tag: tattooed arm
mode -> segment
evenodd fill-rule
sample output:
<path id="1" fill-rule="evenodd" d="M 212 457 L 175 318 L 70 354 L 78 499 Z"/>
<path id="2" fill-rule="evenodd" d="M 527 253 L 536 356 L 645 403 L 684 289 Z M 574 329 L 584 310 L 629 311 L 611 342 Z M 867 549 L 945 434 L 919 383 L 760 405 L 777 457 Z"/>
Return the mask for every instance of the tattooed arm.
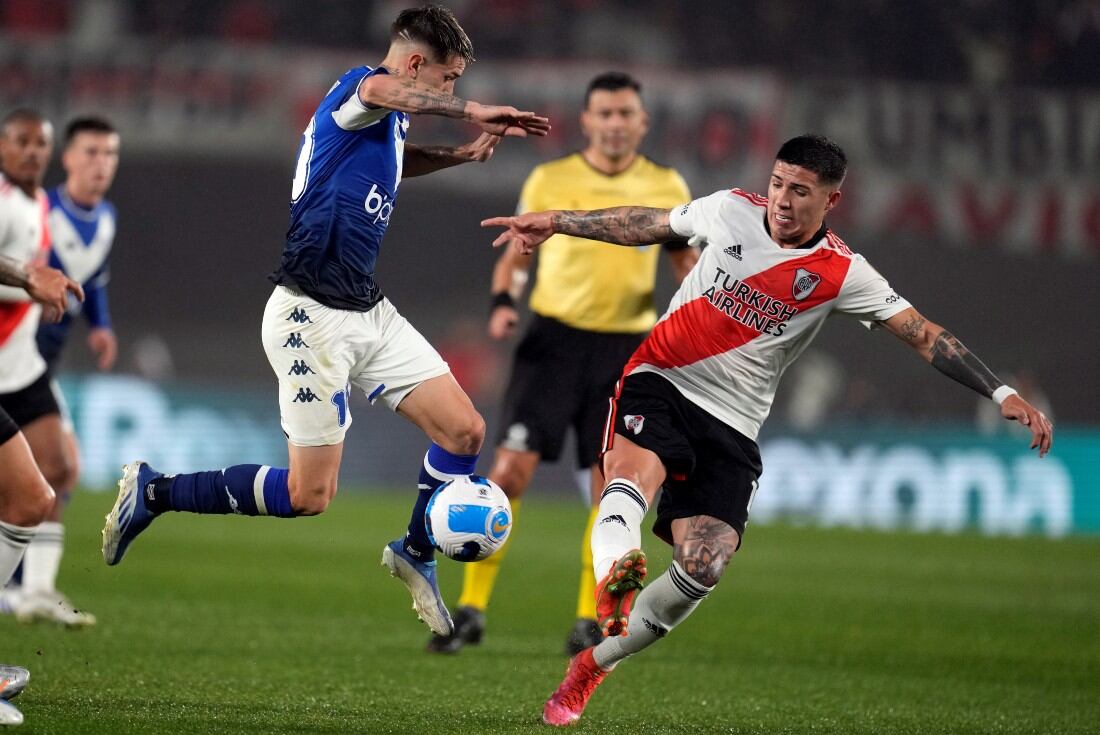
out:
<path id="1" fill-rule="evenodd" d="M 407 143 L 404 148 L 403 171 L 403 178 L 425 175 L 432 172 L 464 163 L 488 161 L 492 156 L 496 146 L 501 140 L 500 136 L 483 132 L 478 138 L 470 143 L 458 147 L 440 146 L 420 146 Z"/>
<path id="2" fill-rule="evenodd" d="M 81 286 L 71 280 L 60 271 L 44 265 L 33 264 L 23 265 L 12 259 L 0 255 L 0 284 L 12 286 L 24 289 L 31 299 L 40 303 L 46 308 L 41 319 L 50 323 L 59 320 L 65 311 L 68 292 L 72 292 L 81 302 L 85 298 Z"/>
<path id="3" fill-rule="evenodd" d="M 886 328 L 916 350 L 925 360 L 942 373 L 988 398 L 993 398 L 995 391 L 1005 386 L 982 361 L 945 328 L 927 320 L 913 308 L 909 308 L 882 322 Z M 1019 421 L 1033 432 L 1031 448 L 1039 447 L 1040 456 L 1044 456 L 1051 446 L 1053 429 L 1051 422 L 1039 411 L 1015 393 L 1004 398 L 1001 404 L 1001 412 L 1006 419 Z"/>
<path id="4" fill-rule="evenodd" d="M 554 234 L 563 234 L 623 245 L 645 245 L 684 238 L 673 231 L 669 221 L 669 209 L 627 206 L 596 210 L 557 210 L 527 213 L 519 216 L 493 218 L 482 221 L 482 227 L 502 226 L 507 230 L 495 239 L 492 246 L 497 247 L 511 242 L 524 254 L 529 254 L 540 244 Z"/>
<path id="5" fill-rule="evenodd" d="M 366 78 L 359 84 L 358 93 L 360 101 L 368 107 L 383 108 L 409 113 L 432 114 L 464 120 L 478 125 L 483 131 L 494 135 L 525 137 L 529 135 L 545 136 L 550 128 L 548 119 L 513 107 L 485 105 L 469 100 L 465 100 L 412 79 L 391 74 L 377 74 Z"/>

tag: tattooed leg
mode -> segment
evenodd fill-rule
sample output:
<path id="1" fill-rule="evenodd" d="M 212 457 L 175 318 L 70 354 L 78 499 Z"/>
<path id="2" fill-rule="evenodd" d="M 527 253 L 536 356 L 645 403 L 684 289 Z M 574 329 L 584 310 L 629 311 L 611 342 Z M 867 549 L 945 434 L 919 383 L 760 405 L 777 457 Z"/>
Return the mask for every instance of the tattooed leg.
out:
<path id="1" fill-rule="evenodd" d="M 624 658 L 638 652 L 666 636 L 673 628 L 685 620 L 709 593 L 719 579 L 738 545 L 738 533 L 726 523 L 708 515 L 673 521 L 674 562 L 666 572 L 645 587 L 635 600 L 630 616 L 626 637 L 607 638 L 593 650 L 594 661 L 605 670 L 609 670 Z"/>

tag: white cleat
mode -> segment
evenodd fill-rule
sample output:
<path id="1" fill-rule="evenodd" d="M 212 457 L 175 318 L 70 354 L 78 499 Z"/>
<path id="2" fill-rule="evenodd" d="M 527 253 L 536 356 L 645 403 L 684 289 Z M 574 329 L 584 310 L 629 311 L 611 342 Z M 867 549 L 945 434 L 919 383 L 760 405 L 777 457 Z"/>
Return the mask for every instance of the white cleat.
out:
<path id="1" fill-rule="evenodd" d="M 14 615 L 16 608 L 22 600 L 23 596 L 23 591 L 21 586 L 15 585 L 8 585 L 0 590 L 0 614 Z"/>
<path id="2" fill-rule="evenodd" d="M 0 665 L 0 700 L 9 700 L 17 696 L 26 686 L 29 681 L 30 673 L 27 669 L 21 667 L 9 665 Z"/>
<path id="3" fill-rule="evenodd" d="M 24 720 L 22 713 L 13 705 L 4 700 L 0 700 L 0 726 L 15 726 L 23 724 Z"/>
<path id="4" fill-rule="evenodd" d="M 92 626 L 96 623 L 96 617 L 92 614 L 77 608 L 59 591 L 37 592 L 25 593 L 14 611 L 16 619 L 23 623 L 42 621 L 53 622 L 71 628 L 80 628 Z"/>
<path id="5" fill-rule="evenodd" d="M 413 608 L 420 620 L 426 623 L 435 635 L 450 636 L 454 628 L 451 617 L 442 599 L 436 580 L 436 561 L 421 562 L 409 556 L 403 547 L 402 539 L 398 539 L 386 546 L 383 551 L 382 565 L 388 568 L 392 576 L 396 577 L 404 583 L 413 599 Z"/>

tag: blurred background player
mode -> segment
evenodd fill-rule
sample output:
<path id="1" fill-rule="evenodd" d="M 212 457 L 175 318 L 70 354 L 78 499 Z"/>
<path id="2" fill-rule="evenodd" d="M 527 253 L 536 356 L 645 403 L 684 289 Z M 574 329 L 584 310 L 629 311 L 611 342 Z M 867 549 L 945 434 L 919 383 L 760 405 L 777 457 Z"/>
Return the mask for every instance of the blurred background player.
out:
<path id="1" fill-rule="evenodd" d="M 801 136 L 787 141 L 777 153 L 766 197 L 738 190 L 724 190 L 673 209 L 622 207 L 593 211 L 551 211 L 488 220 L 482 224 L 509 228 L 493 245 L 510 243 L 527 253 L 555 232 L 630 245 L 696 237 L 710 244 L 697 267 L 681 286 L 665 314 L 627 364 L 609 411 L 602 466 L 608 478 L 591 538 L 601 626 L 609 638 L 574 657 L 561 684 L 544 706 L 544 722 L 559 726 L 571 725 L 580 717 L 591 694 L 618 662 L 658 641 L 689 616 L 715 587 L 741 543 L 761 468 L 756 438 L 784 369 L 807 347 L 831 313 L 845 314 L 890 331 L 942 373 L 999 404 L 1002 417 L 1026 425 L 1041 458 L 1050 450 L 1053 429 L 1048 419 L 997 377 L 948 330 L 925 319 L 860 256 L 854 254 L 825 224 L 825 215 L 839 203 L 848 160 L 840 147 L 822 136 Z M 639 592 L 647 570 L 641 546 L 641 521 L 663 486 L 654 533 L 675 548 L 671 568 Z"/>
<path id="2" fill-rule="evenodd" d="M 659 249 L 665 250 L 678 283 L 698 260 L 698 251 L 681 241 L 630 250 L 560 234 L 541 247 L 530 304 L 534 317 L 515 353 L 511 378 L 506 390 L 497 447 L 489 477 L 507 492 L 514 513 L 540 461 L 557 461 L 568 429 L 573 428 L 577 446 L 577 461 L 585 496 L 597 497 L 604 484 L 596 462 L 606 413 L 606 402 L 625 363 L 657 319 L 653 301 Z M 691 198 L 684 180 L 675 170 L 656 164 L 638 152 L 649 126 L 639 83 L 626 73 L 610 72 L 595 77 L 586 88 L 580 127 L 588 142 L 583 151 L 537 166 L 528 177 L 520 195 L 519 212 L 568 207 L 602 208 L 637 202 L 666 209 Z M 454 653 L 465 643 L 479 643 L 485 626 L 485 614 L 506 547 L 484 561 L 465 564 L 463 588 L 455 614 L 455 632 L 448 637 L 436 636 L 429 641 L 428 651 Z M 493 269 L 489 335 L 497 341 L 513 335 L 519 318 L 516 304 L 526 284 L 533 257 L 506 247 Z M 596 621 L 589 544 L 592 516 L 584 536 L 576 622 L 565 643 L 569 656 L 601 640 Z"/>
<path id="3" fill-rule="evenodd" d="M 33 242 L 35 224 L 43 221 L 39 192 L 32 179 L 20 179 L 24 173 L 31 174 L 33 166 L 12 166 L 17 179 L 9 179 L 6 173 L 0 181 L 0 230 L 4 233 L 0 246 L 0 358 L 0 365 L 17 365 L 26 348 L 27 332 L 22 325 L 25 320 L 37 321 L 39 307 L 34 302 L 47 305 L 42 317 L 46 321 L 59 319 L 66 308 L 69 291 L 78 301 L 84 297 L 80 287 L 62 273 L 39 262 L 44 254 Z M 55 495 L 39 468 L 29 445 L 17 423 L 0 402 L 0 517 L 0 584 L 8 582 L 40 525 L 54 507 Z M 0 664 L 0 725 L 20 725 L 23 721 L 23 715 L 8 701 L 20 693 L 29 680 L 29 672 L 21 667 Z M 2 136 L 14 132 L 15 143 L 35 149 L 44 147 L 40 135 L 25 136 L 20 125 L 9 131 L 8 125 L 15 121 L 37 124 L 41 128 L 43 122 L 36 112 L 19 110 L 5 118 Z M 27 187 L 13 186 L 19 180 L 31 183 Z M 0 140 L 0 151 L 6 144 Z"/>
<path id="4" fill-rule="evenodd" d="M 89 327 L 87 342 L 101 371 L 112 368 L 117 354 L 117 341 L 111 325 L 107 301 L 108 259 L 116 230 L 116 211 L 104 198 L 113 181 L 119 161 L 120 136 L 108 121 L 93 116 L 74 119 L 66 128 L 61 159 L 67 180 L 48 192 L 49 206 L 48 225 L 51 242 L 49 263 L 82 285 L 85 296 L 83 304 L 73 299 L 59 322 L 40 324 L 36 341 L 51 378 L 50 384 L 59 405 L 65 456 L 63 464 L 65 471 L 55 473 L 56 504 L 48 519 L 42 523 L 10 585 L 0 594 L 0 610 L 12 612 L 21 620 L 46 619 L 73 626 L 94 624 L 96 618 L 84 610 L 76 610 L 55 587 L 63 550 L 64 534 L 62 515 L 78 478 L 79 452 L 76 436 L 58 385 L 53 378 L 75 315 L 83 313 Z"/>
<path id="5" fill-rule="evenodd" d="M 282 427 L 288 439 L 289 469 L 237 464 L 218 471 L 163 476 L 141 461 L 128 465 L 103 532 L 103 556 L 108 565 L 118 564 L 133 540 L 163 511 L 290 517 L 323 513 L 336 493 L 345 433 L 352 422 L 348 402 L 351 384 L 419 427 L 433 441 L 420 468 L 419 489 L 406 534 L 383 548 L 383 564 L 410 589 L 418 615 L 438 634 L 450 634 L 453 623 L 438 590 L 433 547 L 424 524 L 425 509 L 434 489 L 449 478 L 473 472 L 484 436 L 484 422 L 437 352 L 382 294 L 375 278 L 375 264 L 403 177 L 422 175 L 463 163 L 489 160 L 501 136 L 546 135 L 548 120 L 510 107 L 488 106 L 454 97 L 452 89 L 473 58 L 472 44 L 449 9 L 430 5 L 401 12 L 391 26 L 389 51 L 379 66 L 351 68 L 328 90 L 304 132 L 292 189 L 290 230 L 262 322 L 262 341 L 278 380 Z M 406 145 L 406 133 L 413 113 L 440 115 L 473 123 L 483 132 L 474 142 L 458 148 Z"/>
<path id="6" fill-rule="evenodd" d="M 41 310 L 29 300 L 24 289 L 0 286 L 0 300 L 5 304 L 0 317 L 0 405 L 20 428 L 44 477 L 58 496 L 72 487 L 74 467 L 69 458 L 69 446 L 63 426 L 60 407 L 51 387 L 46 362 L 39 353 L 35 338 Z M 49 203 L 41 184 L 50 159 L 53 142 L 53 126 L 34 110 L 20 109 L 9 113 L 0 124 L 0 171 L 4 177 L 0 190 L 0 252 L 22 264 L 47 261 L 50 239 L 47 221 Z M 62 526 L 46 522 L 26 551 L 27 570 L 38 570 L 24 576 L 21 592 L 10 591 L 3 597 L 3 606 L 24 621 L 42 618 L 76 626 L 92 624 L 95 618 L 76 609 L 54 586 L 62 549 Z"/>

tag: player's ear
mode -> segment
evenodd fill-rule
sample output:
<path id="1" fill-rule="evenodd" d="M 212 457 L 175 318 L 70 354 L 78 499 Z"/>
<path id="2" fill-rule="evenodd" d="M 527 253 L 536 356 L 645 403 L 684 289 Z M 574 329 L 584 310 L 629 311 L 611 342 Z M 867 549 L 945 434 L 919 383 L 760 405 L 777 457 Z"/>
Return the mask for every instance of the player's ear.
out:
<path id="1" fill-rule="evenodd" d="M 409 57 L 406 66 L 407 75 L 412 79 L 416 79 L 421 69 L 427 61 L 426 57 L 422 54 L 418 52 L 413 52 Z"/>
<path id="2" fill-rule="evenodd" d="M 840 189 L 834 189 L 828 196 L 825 210 L 828 211 L 835 207 L 842 197 L 842 193 Z"/>

